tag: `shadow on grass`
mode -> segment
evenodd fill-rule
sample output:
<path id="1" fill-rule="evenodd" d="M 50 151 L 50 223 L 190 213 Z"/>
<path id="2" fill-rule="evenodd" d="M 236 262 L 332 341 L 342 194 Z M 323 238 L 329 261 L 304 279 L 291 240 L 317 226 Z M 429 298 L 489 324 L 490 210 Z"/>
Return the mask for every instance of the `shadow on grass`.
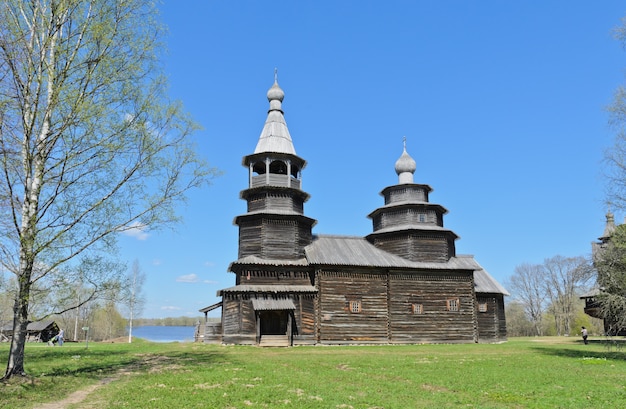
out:
<path id="1" fill-rule="evenodd" d="M 614 341 L 599 340 L 590 340 L 588 345 L 583 344 L 582 340 L 578 343 L 570 347 L 561 345 L 557 346 L 548 346 L 542 347 L 536 346 L 530 348 L 536 352 L 548 355 L 572 358 L 580 359 L 585 358 L 610 359 L 617 360 L 626 360 L 626 349 L 619 344 L 616 345 Z"/>
<path id="2" fill-rule="evenodd" d="M 34 356 L 29 358 L 39 361 L 49 360 L 53 362 L 49 368 L 54 376 L 85 376 L 99 378 L 123 372 L 146 372 L 150 370 L 175 364 L 182 369 L 210 365 L 224 359 L 223 354 L 218 351 L 200 348 L 196 350 L 188 348 L 184 349 L 167 348 L 163 349 L 146 348 L 128 349 L 122 347 L 118 350 L 113 348 L 101 349 L 96 348 L 90 349 L 73 349 L 63 350 L 56 348 L 39 352 Z"/>

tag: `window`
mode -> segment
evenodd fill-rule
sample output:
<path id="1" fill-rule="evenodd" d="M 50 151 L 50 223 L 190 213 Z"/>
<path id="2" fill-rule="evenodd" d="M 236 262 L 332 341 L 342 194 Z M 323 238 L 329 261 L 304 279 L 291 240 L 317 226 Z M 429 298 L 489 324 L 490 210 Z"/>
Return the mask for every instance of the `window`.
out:
<path id="1" fill-rule="evenodd" d="M 423 313 L 423 304 L 412 304 L 412 313 L 416 315 L 424 314 Z"/>
<path id="2" fill-rule="evenodd" d="M 487 307 L 487 303 L 482 302 L 484 303 L 478 303 L 478 311 L 482 313 L 487 312 L 488 308 Z"/>
<path id="3" fill-rule="evenodd" d="M 421 213 L 419 215 L 419 222 L 424 223 L 426 221 L 426 217 L 425 214 Z"/>
<path id="4" fill-rule="evenodd" d="M 361 301 L 357 301 L 353 300 L 354 301 L 350 301 L 349 306 L 350 304 L 350 312 L 353 313 L 360 313 L 361 311 Z"/>
<path id="5" fill-rule="evenodd" d="M 447 310 L 450 311 L 459 311 L 459 299 L 448 299 L 446 303 L 447 303 Z"/>

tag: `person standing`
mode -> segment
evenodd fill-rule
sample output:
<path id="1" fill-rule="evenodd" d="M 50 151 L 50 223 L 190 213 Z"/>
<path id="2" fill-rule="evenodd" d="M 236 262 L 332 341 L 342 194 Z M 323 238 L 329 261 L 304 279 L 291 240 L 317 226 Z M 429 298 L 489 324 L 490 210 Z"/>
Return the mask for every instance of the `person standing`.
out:
<path id="1" fill-rule="evenodd" d="M 581 332 L 584 344 L 588 344 L 588 333 L 587 329 L 583 326 Z"/>
<path id="2" fill-rule="evenodd" d="M 61 346 L 63 345 L 64 339 L 64 329 L 61 329 L 58 334 L 57 337 L 58 345 Z"/>

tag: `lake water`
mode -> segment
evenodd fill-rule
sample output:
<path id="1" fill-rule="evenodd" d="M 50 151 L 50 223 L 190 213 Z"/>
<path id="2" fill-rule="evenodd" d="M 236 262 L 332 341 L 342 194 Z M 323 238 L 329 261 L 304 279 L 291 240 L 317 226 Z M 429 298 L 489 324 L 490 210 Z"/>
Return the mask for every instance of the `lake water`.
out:
<path id="1" fill-rule="evenodd" d="M 194 338 L 195 326 L 140 326 L 138 327 L 133 327 L 132 334 L 133 337 L 142 338 L 154 342 L 193 342 Z"/>

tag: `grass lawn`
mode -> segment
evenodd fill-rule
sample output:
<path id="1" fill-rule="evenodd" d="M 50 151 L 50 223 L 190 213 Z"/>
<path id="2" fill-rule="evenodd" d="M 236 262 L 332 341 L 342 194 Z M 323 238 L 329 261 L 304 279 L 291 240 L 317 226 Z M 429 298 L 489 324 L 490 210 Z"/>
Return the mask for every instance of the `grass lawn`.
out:
<path id="1" fill-rule="evenodd" d="M 584 346 L 579 339 L 547 337 L 543 338 L 515 338 L 504 344 L 421 345 L 399 346 L 351 346 L 275 348 L 206 345 L 189 343 L 150 343 L 139 340 L 132 343 L 90 343 L 87 350 L 84 344 L 67 343 L 62 347 L 50 347 L 40 344 L 28 344 L 26 350 L 26 369 L 30 376 L 26 379 L 16 378 L 0 386 L 0 408 L 270 408 L 561 408 L 626 408 L 626 351 L 609 348 L 599 340 Z M 0 343 L 0 353 L 6 362 L 9 346 Z"/>

